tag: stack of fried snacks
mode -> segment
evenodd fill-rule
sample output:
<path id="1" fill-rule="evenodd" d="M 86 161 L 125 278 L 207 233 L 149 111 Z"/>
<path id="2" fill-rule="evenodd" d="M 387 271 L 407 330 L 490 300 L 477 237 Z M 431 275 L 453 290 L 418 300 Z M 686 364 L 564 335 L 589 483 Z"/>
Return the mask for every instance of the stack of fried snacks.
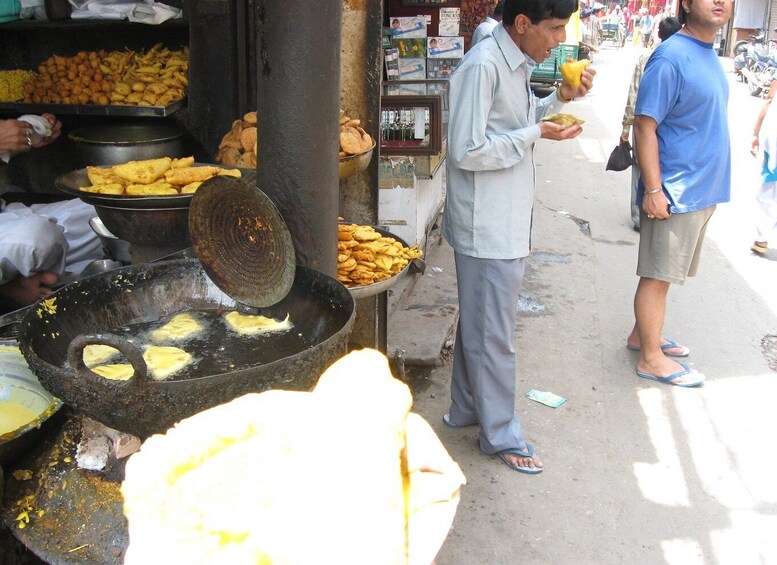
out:
<path id="1" fill-rule="evenodd" d="M 374 142 L 372 138 L 360 125 L 360 120 L 349 118 L 341 108 L 340 113 L 340 148 L 339 155 L 340 159 L 353 155 L 359 154 L 369 150 L 373 147 Z"/>
<path id="2" fill-rule="evenodd" d="M 362 286 L 385 280 L 399 273 L 411 260 L 422 256 L 422 252 L 417 245 L 411 248 L 404 247 L 402 243 L 390 237 L 385 237 L 370 226 L 340 224 L 338 231 L 338 256 L 337 279 L 347 287 Z"/>
<path id="3" fill-rule="evenodd" d="M 133 161 L 107 168 L 86 166 L 87 175 L 92 185 L 80 188 L 80 191 L 109 195 L 148 196 L 173 196 L 181 194 L 192 194 L 205 181 L 218 175 L 241 177 L 241 172 L 236 169 L 226 169 L 216 166 L 194 166 L 194 157 L 175 159 L 163 158 Z"/>
<path id="4" fill-rule="evenodd" d="M 222 139 L 215 160 L 226 165 L 247 168 L 256 168 L 257 162 L 257 113 L 253 111 L 245 114 L 242 119 L 235 120 L 230 130 Z"/>
<path id="5" fill-rule="evenodd" d="M 36 74 L 30 71 L 15 69 L 17 70 L 0 70 L 0 102 L 14 102 L 23 99 L 24 95 L 24 86 L 29 79 Z"/>
<path id="6" fill-rule="evenodd" d="M 38 73 L 24 85 L 24 103 L 84 104 L 146 106 L 165 106 L 184 98 L 188 84 L 188 47 L 175 51 L 169 49 L 159 43 L 147 51 L 136 52 L 129 50 L 108 52 L 104 51 L 82 51 L 71 57 L 53 55 L 38 66 Z"/>

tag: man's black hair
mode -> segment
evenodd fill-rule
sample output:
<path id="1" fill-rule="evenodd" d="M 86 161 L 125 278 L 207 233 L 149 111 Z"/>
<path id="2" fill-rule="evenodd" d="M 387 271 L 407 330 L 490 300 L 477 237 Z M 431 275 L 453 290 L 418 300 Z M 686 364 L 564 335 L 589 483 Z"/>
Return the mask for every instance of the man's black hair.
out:
<path id="1" fill-rule="evenodd" d="M 665 18 L 660 21 L 658 28 L 658 37 L 663 41 L 664 41 L 680 30 L 682 26 L 680 22 L 676 17 L 671 16 Z"/>
<path id="2" fill-rule="evenodd" d="M 494 9 L 492 17 L 495 19 L 501 19 L 503 16 L 504 8 L 505 4 L 505 0 L 498 0 L 498 1 Z"/>
<path id="3" fill-rule="evenodd" d="M 567 19 L 578 9 L 578 0 L 505 0 L 505 5 L 503 17 L 504 25 L 513 25 L 516 17 L 521 14 L 525 15 L 533 24 L 537 24 L 542 21 L 550 18 Z"/>
<path id="4" fill-rule="evenodd" d="M 678 19 L 681 25 L 685 25 L 687 21 L 687 13 L 684 8 L 682 4 L 682 0 L 679 2 L 678 11 Z M 690 0 L 688 4 L 691 4 Z"/>

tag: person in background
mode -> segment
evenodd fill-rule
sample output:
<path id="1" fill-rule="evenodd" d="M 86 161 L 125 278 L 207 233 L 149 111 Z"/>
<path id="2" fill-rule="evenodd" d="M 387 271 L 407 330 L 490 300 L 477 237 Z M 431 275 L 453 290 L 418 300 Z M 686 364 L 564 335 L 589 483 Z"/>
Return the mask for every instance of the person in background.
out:
<path id="1" fill-rule="evenodd" d="M 687 277 L 696 275 L 707 225 L 718 204 L 730 200 L 731 168 L 730 141 L 727 110 L 729 87 L 727 78 L 713 45 L 716 32 L 730 20 L 733 9 L 731 2 L 720 0 L 681 0 L 681 30 L 659 45 L 648 60 L 638 91 L 634 123 L 637 159 L 641 170 L 637 199 L 642 208 L 637 274 L 640 278 L 634 298 L 635 325 L 627 339 L 627 348 L 640 352 L 636 370 L 637 376 L 667 384 L 688 387 L 701 385 L 705 377 L 687 365 L 669 358 L 689 356 L 689 349 L 662 336 L 669 285 L 684 283 Z"/>
<path id="2" fill-rule="evenodd" d="M 756 233 L 755 240 L 751 246 L 751 251 L 762 256 L 768 252 L 768 244 L 769 236 L 777 227 L 777 112 L 770 110 L 774 96 L 777 91 L 777 70 L 772 78 L 768 94 L 756 120 L 751 143 L 751 153 L 755 158 L 761 149 L 761 176 L 762 182 L 756 198 L 757 207 L 756 222 Z"/>
<path id="3" fill-rule="evenodd" d="M 629 137 L 634 118 L 634 106 L 636 102 L 639 85 L 646 63 L 652 52 L 647 52 L 640 56 L 633 72 L 623 116 L 621 142 L 629 141 Z M 639 166 L 636 161 L 632 164 L 631 187 L 631 218 L 635 231 L 639 231 L 640 221 L 640 207 L 636 204 L 637 189 L 640 176 Z M 663 18 L 659 25 L 658 40 L 663 41 L 680 30 L 681 26 L 678 19 L 674 17 Z M 632 146 L 635 147 L 635 142 L 632 138 Z"/>
<path id="4" fill-rule="evenodd" d="M 651 34 L 653 29 L 653 18 L 646 9 L 645 12 L 642 16 L 640 22 L 640 29 L 643 47 L 650 47 Z"/>
<path id="5" fill-rule="evenodd" d="M 94 208 L 79 199 L 43 204 L 25 205 L 17 202 L 7 203 L 0 198 L 0 288 L 0 309 L 7 311 L 31 304 L 51 293 L 50 286 L 55 284 L 66 270 L 80 273 L 92 260 L 104 257 L 101 242 L 88 223 L 96 214 Z M 40 116 L 49 123 L 52 132 L 46 136 L 36 135 L 31 124 L 17 119 L 0 120 L 0 154 L 17 155 L 53 142 L 61 135 L 61 124 L 51 113 Z"/>
<path id="6" fill-rule="evenodd" d="M 504 6 L 504 0 L 498 0 L 491 16 L 487 16 L 477 27 L 474 32 L 470 44 L 470 48 L 471 48 L 486 36 L 490 35 L 495 26 L 502 21 Z"/>
<path id="7" fill-rule="evenodd" d="M 529 88 L 532 69 L 566 38 L 565 26 L 578 7 L 578 0 L 505 0 L 503 23 L 495 26 L 491 35 L 466 54 L 450 78 L 447 177 L 447 191 L 441 233 L 454 249 L 460 311 L 453 364 L 450 411 L 443 418 L 445 424 L 454 428 L 479 424 L 479 448 L 485 454 L 499 456 L 506 465 L 519 472 L 534 474 L 541 472 L 544 466 L 524 437 L 519 418 L 515 415 L 516 357 L 513 343 L 517 313 L 516 306 L 530 245 L 535 185 L 534 145 L 540 138 L 560 141 L 575 138 L 583 131 L 579 125 L 564 127 L 538 118 L 561 110 L 562 105 L 586 94 L 591 87 L 595 71 L 589 66 L 584 72 L 577 90 L 564 83 L 546 98 L 537 99 Z"/>

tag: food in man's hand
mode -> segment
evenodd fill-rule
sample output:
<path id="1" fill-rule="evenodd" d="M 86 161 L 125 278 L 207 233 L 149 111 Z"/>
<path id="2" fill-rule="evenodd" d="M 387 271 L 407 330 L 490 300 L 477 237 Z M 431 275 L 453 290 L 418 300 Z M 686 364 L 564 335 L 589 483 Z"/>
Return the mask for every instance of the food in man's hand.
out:
<path id="1" fill-rule="evenodd" d="M 347 287 L 362 286 L 385 280 L 399 273 L 411 260 L 422 256 L 422 252 L 417 245 L 411 248 L 404 247 L 401 243 L 390 237 L 385 237 L 370 226 L 362 226 L 354 224 L 339 224 L 338 229 L 338 254 L 337 279 Z"/>
<path id="2" fill-rule="evenodd" d="M 163 435 L 153 435 L 128 461 L 121 489 L 129 532 L 129 543 L 124 562 L 128 565 L 169 562 L 194 563 L 368 563 L 378 565 L 431 562 L 449 530 L 465 478 L 427 423 L 419 416 L 409 414 L 413 398 L 406 384 L 392 377 L 385 356 L 373 350 L 361 350 L 340 359 L 323 374 L 313 392 L 272 391 L 249 394 L 181 421 Z"/>
<path id="3" fill-rule="evenodd" d="M 166 324 L 151 332 L 150 336 L 152 340 L 157 341 L 182 340 L 197 334 L 202 328 L 197 318 L 190 313 L 182 313 L 176 315 Z"/>
<path id="4" fill-rule="evenodd" d="M 170 196 L 193 193 L 204 181 L 219 175 L 226 175 L 240 178 L 242 174 L 240 170 L 207 165 L 194 166 L 194 157 L 190 156 L 178 159 L 163 158 L 133 161 L 106 168 L 86 166 L 87 175 L 92 185 L 80 188 L 81 191 L 98 194 L 138 196 Z"/>
<path id="5" fill-rule="evenodd" d="M 162 346 L 148 346 L 144 352 L 143 357 L 153 378 L 157 380 L 163 380 L 178 372 L 191 363 L 193 359 L 191 355 L 185 351 L 176 347 Z"/>
<path id="6" fill-rule="evenodd" d="M 546 121 L 554 123 L 565 127 L 569 127 L 575 125 L 581 125 L 585 123 L 585 121 L 571 114 L 560 113 L 556 113 L 542 118 L 541 121 Z"/>
<path id="7" fill-rule="evenodd" d="M 357 119 L 351 119 L 341 108 L 340 113 L 340 147 L 339 156 L 341 159 L 350 155 L 354 155 L 362 153 L 372 148 L 374 144 L 374 140 L 360 125 L 361 121 Z"/>
<path id="8" fill-rule="evenodd" d="M 255 111 L 246 113 L 243 118 L 234 121 L 229 132 L 224 135 L 220 144 L 215 160 L 226 165 L 248 168 L 255 168 L 257 164 L 258 133 L 257 126 L 257 115 Z"/>
<path id="9" fill-rule="evenodd" d="M 280 321 L 265 316 L 241 314 L 233 310 L 224 316 L 225 321 L 230 329 L 242 335 L 255 335 L 263 333 L 282 331 L 290 329 L 292 326 L 288 313 L 284 320 Z"/>
<path id="10" fill-rule="evenodd" d="M 577 90 L 580 86 L 583 72 L 592 62 L 586 58 L 581 60 L 569 60 L 561 64 L 560 69 L 559 69 L 565 81 L 572 89 Z"/>

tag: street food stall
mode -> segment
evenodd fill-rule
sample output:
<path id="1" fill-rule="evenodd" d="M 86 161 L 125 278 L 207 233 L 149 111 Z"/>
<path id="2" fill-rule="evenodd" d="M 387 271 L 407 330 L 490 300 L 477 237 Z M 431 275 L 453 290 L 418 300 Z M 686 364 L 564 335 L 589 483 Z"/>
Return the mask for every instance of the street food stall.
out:
<path id="1" fill-rule="evenodd" d="M 92 98 L 43 99 L 36 88 L 26 98 L 0 104 L 0 116 L 55 112 L 71 135 L 45 150 L 44 166 L 34 167 L 30 158 L 16 163 L 12 179 L 79 198 L 96 206 L 100 236 L 114 246 L 128 243 L 124 256 L 110 270 L 67 283 L 48 298 L 2 321 L 1 367 L 16 367 L 21 375 L 0 372 L 0 398 L 37 412 L 29 424 L 0 431 L 0 522 L 30 553 L 49 563 L 123 563 L 130 540 L 122 487 L 128 456 L 149 438 L 246 396 L 281 390 L 308 395 L 326 369 L 354 348 L 373 347 L 385 353 L 386 291 L 407 273 L 416 252 L 412 243 L 378 227 L 378 146 L 374 139 L 380 121 L 381 14 L 363 5 L 322 3 L 314 12 L 306 2 L 263 3 L 253 11 L 231 2 L 189 0 L 183 6 L 183 18 L 147 28 L 121 21 L 13 21 L 0 25 L 3 68 L 36 68 L 33 60 L 49 62 L 37 70 L 67 74 L 70 56 L 79 56 L 96 71 L 117 51 L 130 50 L 158 73 L 168 73 L 175 96 L 136 104 L 119 103 L 161 81 L 127 81 L 130 90 L 113 85 Z M 464 480 L 428 425 L 407 437 L 426 437 L 415 453 L 437 452 L 440 468 L 434 476 L 446 478 L 445 512 L 418 522 L 429 539 L 426 562 L 444 540 Z M 219 146 L 238 120 L 242 131 L 254 128 L 252 145 L 241 145 L 242 161 L 230 166 L 214 157 L 225 148 Z M 359 408 L 362 372 L 384 371 L 376 358 L 347 371 L 350 408 Z M 148 183 L 112 183 L 138 164 L 168 167 Z M 401 486 L 413 481 L 400 477 L 399 457 L 407 451 L 402 410 L 394 457 Z M 188 185 L 172 181 L 182 170 L 199 178 L 206 170 L 213 174 Z M 343 145 L 343 127 L 366 145 Z M 152 185 L 163 192 L 132 193 L 129 186 Z M 402 459 L 402 474 L 418 470 Z M 154 57 L 164 52 L 165 59 L 157 64 Z"/>

